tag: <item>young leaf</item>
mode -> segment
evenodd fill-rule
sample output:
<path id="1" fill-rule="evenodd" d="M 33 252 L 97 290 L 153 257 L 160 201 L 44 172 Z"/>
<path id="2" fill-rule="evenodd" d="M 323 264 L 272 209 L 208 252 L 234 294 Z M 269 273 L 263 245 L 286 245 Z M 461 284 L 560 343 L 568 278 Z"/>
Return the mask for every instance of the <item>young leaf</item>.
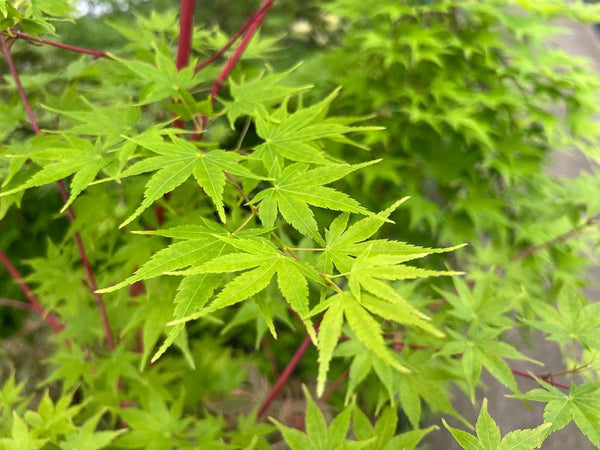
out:
<path id="1" fill-rule="evenodd" d="M 487 399 L 484 399 L 476 425 L 476 436 L 466 432 L 449 426 L 443 418 L 444 425 L 451 433 L 455 439 L 464 449 L 471 450 L 528 450 L 539 447 L 547 435 L 546 431 L 550 426 L 550 424 L 544 424 L 534 429 L 518 430 L 508 433 L 505 437 L 501 439 L 500 431 L 495 422 L 489 414 L 487 410 Z"/>

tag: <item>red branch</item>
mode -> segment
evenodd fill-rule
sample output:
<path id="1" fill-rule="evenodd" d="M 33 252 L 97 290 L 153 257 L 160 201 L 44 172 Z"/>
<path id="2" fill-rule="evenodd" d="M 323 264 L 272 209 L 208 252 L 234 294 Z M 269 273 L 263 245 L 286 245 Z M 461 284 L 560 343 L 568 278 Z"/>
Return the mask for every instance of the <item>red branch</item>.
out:
<path id="1" fill-rule="evenodd" d="M 176 63 L 177 70 L 180 70 L 188 65 L 191 49 L 195 4 L 195 0 L 181 0 L 180 21 L 178 49 Z"/>
<path id="2" fill-rule="evenodd" d="M 210 92 L 211 101 L 214 103 L 215 98 L 218 94 L 222 85 L 241 57 L 254 34 L 261 24 L 269 8 L 270 8 L 274 0 L 265 0 L 255 15 L 251 19 L 246 33 L 231 57 L 230 57 L 222 71 L 215 82 Z"/>
<path id="3" fill-rule="evenodd" d="M 257 16 L 264 14 L 271 6 L 271 2 L 265 2 L 256 12 L 249 17 L 246 21 L 237 31 L 223 47 L 208 58 L 204 61 L 198 64 L 195 68 L 195 73 L 201 70 L 205 67 L 209 65 L 223 55 L 233 44 L 239 37 L 243 35 L 251 24 L 256 20 Z"/>
<path id="4" fill-rule="evenodd" d="M 96 49 L 91 49 L 65 44 L 58 42 L 50 40 L 35 37 L 28 34 L 24 32 L 18 30 L 10 29 L 6 34 L 11 37 L 14 36 L 30 41 L 48 45 L 73 52 L 91 55 L 95 58 L 102 58 L 113 59 L 110 55 L 100 50 Z"/>
<path id="5" fill-rule="evenodd" d="M 20 273 L 12 264 L 5 253 L 0 249 L 0 260 L 10 275 L 21 290 L 31 305 L 33 310 L 43 317 L 43 318 L 54 331 L 61 332 L 64 327 L 59 321 L 55 315 L 47 313 L 41 304 L 25 282 L 24 282 Z"/>
<path id="6" fill-rule="evenodd" d="M 108 346 L 112 350 L 116 349 L 110 325 L 102 296 L 96 293 L 97 286 L 80 233 L 76 231 L 74 236 L 89 283 L 91 289 L 99 309 L 103 323 Z M 17 87 L 18 92 L 22 101 L 35 134 L 40 134 L 40 129 L 23 87 L 8 46 L 3 36 L 0 36 L 0 43 L 2 47 L 2 51 L 6 58 L 12 75 Z M 63 182 L 59 180 L 58 184 L 62 199 L 66 203 L 69 199 Z M 71 223 L 74 221 L 74 213 L 69 206 L 67 209 L 68 216 Z"/>
<path id="7" fill-rule="evenodd" d="M 11 299 L 4 298 L 0 298 L 0 306 L 9 307 L 17 309 L 20 309 L 32 312 L 37 312 L 34 306 L 29 303 L 24 302 Z"/>
<path id="8" fill-rule="evenodd" d="M 526 372 L 521 371 L 516 369 L 511 369 L 511 372 L 515 375 L 516 375 L 536 381 L 539 379 L 543 379 L 547 384 L 567 390 L 571 389 L 570 388 L 569 386 L 554 381 L 546 377 L 542 376 L 537 377 Z"/>
<path id="9" fill-rule="evenodd" d="M 307 335 L 279 377 L 259 409 L 257 417 L 261 417 L 265 412 L 288 380 L 310 345 L 311 341 L 310 337 Z"/>
<path id="10" fill-rule="evenodd" d="M 16 84 L 18 92 L 21 98 L 23 104 L 26 110 L 27 115 L 36 135 L 40 133 L 40 129 L 35 118 L 33 111 L 26 96 L 24 89 L 17 71 L 9 48 L 3 36 L 0 36 L 0 44 L 2 48 L 3 53 L 6 58 L 12 76 Z"/>
<path id="11" fill-rule="evenodd" d="M 193 32 L 193 28 L 195 4 L 195 0 L 181 0 L 180 13 L 179 34 L 178 47 L 176 61 L 176 66 L 177 70 L 180 70 L 189 64 L 189 57 L 191 52 L 191 48 Z M 173 124 L 174 127 L 182 129 L 184 128 L 184 120 L 178 119 Z M 159 214 L 157 210 L 157 219 L 159 219 Z"/>
<path id="12" fill-rule="evenodd" d="M 219 92 L 223 83 L 227 78 L 243 54 L 255 32 L 257 31 L 273 2 L 273 0 L 265 0 L 259 9 L 248 20 L 236 34 L 230 40 L 220 52 L 218 56 L 213 55 L 214 59 L 209 58 L 205 65 L 210 63 L 224 52 L 228 47 L 232 45 L 239 35 L 243 33 L 243 28 L 248 27 L 240 43 L 232 55 L 227 61 L 225 66 L 217 78 L 212 87 L 210 93 L 211 104 L 214 104 L 215 99 Z M 207 119 L 206 115 L 202 115 L 200 119 L 201 128 L 206 129 Z M 201 133 L 195 133 L 191 135 L 191 140 L 197 140 L 201 138 Z M 200 70 L 197 66 L 196 70 Z"/>

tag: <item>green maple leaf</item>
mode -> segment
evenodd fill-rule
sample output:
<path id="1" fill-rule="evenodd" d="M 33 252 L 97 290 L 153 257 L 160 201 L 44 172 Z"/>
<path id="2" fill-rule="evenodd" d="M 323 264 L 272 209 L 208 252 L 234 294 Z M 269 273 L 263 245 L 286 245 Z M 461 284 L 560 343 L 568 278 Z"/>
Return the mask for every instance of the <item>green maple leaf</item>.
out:
<path id="1" fill-rule="evenodd" d="M 466 450 L 528 450 L 539 447 L 547 435 L 550 424 L 544 424 L 534 429 L 516 430 L 509 433 L 501 438 L 500 430 L 494 420 L 489 414 L 487 410 L 487 399 L 484 399 L 476 425 L 476 436 L 459 429 L 454 428 L 448 425 L 444 419 L 442 419 L 444 425 L 451 433 L 460 446 Z"/>
<path id="2" fill-rule="evenodd" d="M 343 291 L 334 295 L 317 308 L 322 308 L 327 304 L 327 309 L 319 327 L 318 345 L 319 349 L 319 366 L 317 382 L 317 392 L 320 396 L 324 390 L 330 363 L 335 349 L 341 336 L 344 316 L 357 338 L 369 351 L 392 367 L 401 372 L 409 371 L 387 347 L 384 341 L 380 325 L 366 309 L 350 294 Z M 317 313 L 315 309 L 310 314 Z"/>
<path id="3" fill-rule="evenodd" d="M 328 426 L 321 412 L 310 395 L 307 389 L 303 386 L 306 402 L 306 412 L 305 416 L 306 434 L 300 431 L 286 426 L 274 419 L 271 419 L 275 424 L 282 434 L 285 440 L 292 450 L 299 450 L 312 449 L 316 450 L 361 449 L 366 447 L 374 438 L 362 441 L 351 441 L 346 439 L 350 423 L 352 408 L 350 407 L 345 408 Z"/>
<path id="4" fill-rule="evenodd" d="M 18 162 L 17 167 L 21 166 L 28 158 L 43 167 L 26 181 L 15 187 L 0 193 L 0 198 L 34 187 L 40 186 L 58 181 L 72 175 L 70 196 L 62 211 L 66 209 L 75 199 L 96 177 L 100 170 L 109 165 L 111 160 L 104 156 L 101 148 L 86 140 L 73 137 L 69 137 L 66 141 L 58 141 L 52 137 L 46 140 L 45 136 L 33 140 L 30 145 L 21 150 L 17 150 L 13 153 L 7 153 L 6 156 L 14 159 Z M 9 174 L 7 181 L 11 179 Z"/>
<path id="5" fill-rule="evenodd" d="M 55 113 L 65 116 L 74 121 L 80 123 L 72 127 L 61 131 L 62 133 L 72 135 L 105 136 L 122 140 L 121 134 L 130 133 L 140 119 L 141 113 L 141 108 L 130 105 L 122 108 L 106 107 L 86 103 L 89 109 L 73 110 L 64 110 L 56 109 L 46 106 L 44 108 Z"/>
<path id="6" fill-rule="evenodd" d="M 95 431 L 98 423 L 105 411 L 101 411 L 86 421 L 76 432 L 65 435 L 65 439 L 60 444 L 62 450 L 77 450 L 85 448 L 87 450 L 96 450 L 104 448 L 120 435 L 128 431 L 125 429 L 114 431 Z"/>
<path id="7" fill-rule="evenodd" d="M 386 222 L 390 222 L 388 216 L 409 198 L 405 197 L 378 214 L 364 218 L 348 226 L 349 214 L 342 214 L 336 218 L 325 233 L 326 248 L 318 260 L 319 268 L 327 273 L 331 273 L 334 265 L 342 273 L 349 272 L 354 264 L 357 256 L 368 250 L 371 257 L 382 256 L 393 256 L 397 262 L 403 262 L 423 257 L 433 253 L 439 253 L 452 251 L 463 246 L 440 249 L 435 249 L 416 246 L 402 242 L 384 239 L 370 239 Z"/>
<path id="8" fill-rule="evenodd" d="M 270 284 L 273 276 L 277 275 L 277 284 L 283 296 L 293 310 L 303 318 L 307 316 L 309 311 L 309 292 L 307 278 L 319 283 L 325 283 L 316 270 L 309 265 L 286 256 L 269 241 L 261 238 L 237 238 L 220 235 L 215 235 L 216 240 L 236 248 L 238 252 L 222 255 L 179 273 L 191 276 L 202 274 L 217 274 L 244 271 L 224 287 L 210 304 L 191 315 L 172 322 L 176 324 L 201 317 L 218 310 L 240 302 L 261 292 Z M 308 332 L 316 343 L 316 336 L 310 320 L 304 319 Z"/>
<path id="9" fill-rule="evenodd" d="M 195 63 L 192 62 L 181 70 L 177 70 L 175 63 L 175 59 L 170 56 L 166 55 L 155 47 L 155 59 L 154 64 L 133 60 L 123 59 L 111 54 L 111 59 L 117 63 L 122 65 L 145 82 L 144 86 L 140 94 L 140 100 L 139 104 L 143 105 L 159 101 L 169 97 L 176 99 L 180 97 L 182 92 L 197 85 L 202 80 L 201 75 L 194 72 Z"/>
<path id="10" fill-rule="evenodd" d="M 514 322 L 503 314 L 512 308 L 512 303 L 505 301 L 498 301 L 494 294 L 495 290 L 492 281 L 493 274 L 490 272 L 487 276 L 477 281 L 472 291 L 465 282 L 458 278 L 453 278 L 456 294 L 434 288 L 439 292 L 452 308 L 448 313 L 470 324 L 470 327 L 476 328 L 480 326 L 509 327 Z"/>
<path id="11" fill-rule="evenodd" d="M 353 430 L 357 438 L 363 441 L 372 441 L 367 445 L 366 450 L 392 450 L 396 449 L 409 450 L 414 449 L 425 436 L 432 431 L 439 428 L 436 426 L 431 426 L 425 429 L 418 429 L 395 435 L 398 423 L 398 414 L 396 409 L 391 406 L 387 407 L 379 416 L 374 426 L 372 426 L 370 421 L 362 411 L 358 407 L 354 406 L 352 412 Z"/>
<path id="12" fill-rule="evenodd" d="M 339 91 L 339 89 L 331 93 L 327 98 L 316 104 L 306 108 L 302 108 L 291 114 L 287 112 L 287 103 L 283 103 L 279 109 L 271 115 L 259 114 L 255 121 L 257 134 L 266 142 L 255 147 L 254 156 L 262 160 L 268 170 L 276 159 L 282 159 L 315 164 L 328 164 L 332 162 L 319 147 L 318 142 L 325 139 L 353 143 L 345 135 L 352 132 L 372 131 L 382 129 L 378 127 L 359 127 L 349 126 L 346 119 L 331 118 L 325 119 L 326 114 L 331 103 Z"/>
<path id="13" fill-rule="evenodd" d="M 308 205 L 316 206 L 339 211 L 346 211 L 363 214 L 370 213 L 356 201 L 345 194 L 323 185 L 337 180 L 354 171 L 378 161 L 373 161 L 359 165 L 333 164 L 312 169 L 305 164 L 293 164 L 280 171 L 278 165 L 274 165 L 270 174 L 273 186 L 260 192 L 253 198 L 251 203 L 259 203 L 259 215 L 262 222 L 266 227 L 273 227 L 279 212 L 287 222 L 303 234 L 310 237 L 318 242 L 322 242 L 314 215 Z"/>
<path id="14" fill-rule="evenodd" d="M 347 332 L 349 339 L 339 344 L 335 350 L 334 357 L 349 357 L 353 359 L 350 365 L 345 402 L 347 404 L 360 385 L 373 371 L 387 392 L 390 401 L 394 403 L 399 399 L 403 410 L 414 428 L 418 428 L 421 420 L 422 410 L 422 400 L 426 402 L 432 411 L 441 411 L 461 418 L 452 405 L 447 391 L 439 384 L 452 375 L 437 366 L 431 364 L 433 351 L 420 349 L 411 353 L 407 348 L 401 354 L 401 363 L 410 369 L 411 373 L 402 373 L 395 371 L 384 361 L 368 350 L 356 337 L 353 333 Z"/>
<path id="15" fill-rule="evenodd" d="M 548 427 L 547 434 L 561 429 L 573 421 L 595 446 L 600 446 L 600 381 L 586 382 L 578 386 L 572 384 L 568 392 L 564 392 L 542 380 L 537 379 L 544 389 L 534 389 L 517 397 L 523 399 L 547 403 L 544 412 L 544 420 Z"/>
<path id="16" fill-rule="evenodd" d="M 536 312 L 542 320 L 530 320 L 529 323 L 536 328 L 548 334 L 548 339 L 562 343 L 570 342 L 574 339 L 587 349 L 595 349 L 600 348 L 600 303 L 589 303 L 583 298 L 575 293 L 563 292 L 558 299 L 556 309 L 544 303 L 537 303 Z"/>
<path id="17" fill-rule="evenodd" d="M 20 450 L 36 450 L 43 447 L 48 442 L 49 438 L 39 438 L 37 433 L 30 429 L 22 418 L 13 410 L 13 416 L 11 432 L 11 438 L 0 438 L 0 448 L 12 449 L 16 448 Z"/>
<path id="18" fill-rule="evenodd" d="M 99 293 L 108 293 L 123 288 L 139 281 L 151 279 L 167 273 L 171 273 L 195 265 L 200 265 L 214 258 L 231 252 L 235 250 L 228 242 L 216 237 L 221 236 L 227 236 L 231 233 L 219 224 L 205 219 L 199 225 L 186 225 L 162 230 L 137 232 L 138 234 L 155 235 L 176 239 L 176 242 L 156 253 L 132 275 L 118 284 L 98 290 Z M 172 320 L 178 320 L 188 316 L 204 306 L 223 279 L 220 275 L 204 273 L 202 274 L 188 274 L 182 280 L 179 286 L 174 300 L 175 306 Z M 185 352 L 186 344 L 181 335 L 184 331 L 184 323 L 180 323 L 174 327 L 170 328 L 165 341 L 150 361 L 156 361 L 174 342 Z M 259 229 L 248 229 L 238 232 L 238 236 L 254 236 L 266 233 L 269 230 Z M 165 318 L 158 315 L 156 320 L 162 324 Z M 148 336 L 148 343 L 152 340 Z"/>
<path id="19" fill-rule="evenodd" d="M 263 178 L 256 175 L 238 163 L 247 158 L 238 154 L 221 150 L 212 150 L 204 152 L 190 141 L 171 135 L 171 142 L 167 142 L 157 131 L 151 131 L 130 140 L 158 155 L 145 158 L 134 164 L 123 172 L 119 177 L 126 177 L 149 172 L 155 172 L 147 182 L 143 200 L 139 207 L 119 227 L 123 227 L 132 221 L 157 200 L 167 193 L 175 189 L 193 175 L 197 181 L 216 206 L 221 221 L 225 223 L 226 219 L 223 203 L 223 194 L 226 181 L 225 172 L 246 178 L 261 180 Z"/>
<path id="20" fill-rule="evenodd" d="M 475 398 L 475 387 L 478 382 L 483 366 L 499 381 L 514 392 L 518 393 L 519 389 L 510 368 L 503 358 L 525 360 L 537 364 L 542 364 L 537 361 L 527 357 L 510 345 L 497 339 L 502 330 L 490 329 L 472 330 L 467 336 L 452 330 L 447 330 L 452 340 L 441 349 L 438 355 L 454 355 L 461 354 L 461 361 L 466 382 L 473 402 Z"/>
<path id="21" fill-rule="evenodd" d="M 268 115 L 267 107 L 277 104 L 290 96 L 307 89 L 311 87 L 310 85 L 297 87 L 282 86 L 280 83 L 285 79 L 288 74 L 295 70 L 296 66 L 285 72 L 275 73 L 265 76 L 260 76 L 254 79 L 248 81 L 244 80 L 239 83 L 230 78 L 229 81 L 229 88 L 233 101 L 223 101 L 228 119 L 232 130 L 236 119 L 243 115 L 252 116 L 260 115 L 264 117 Z"/>

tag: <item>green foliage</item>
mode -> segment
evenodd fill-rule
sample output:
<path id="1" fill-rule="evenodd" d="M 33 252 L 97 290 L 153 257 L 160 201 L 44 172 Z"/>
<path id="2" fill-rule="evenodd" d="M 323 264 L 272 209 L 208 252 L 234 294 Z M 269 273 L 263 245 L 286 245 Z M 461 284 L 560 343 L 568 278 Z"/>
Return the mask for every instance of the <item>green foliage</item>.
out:
<path id="1" fill-rule="evenodd" d="M 339 0 L 321 3 L 283 39 L 281 29 L 265 27 L 245 49 L 236 45 L 222 53 L 230 75 L 223 80 L 221 60 L 198 66 L 200 54 L 207 58 L 226 44 L 229 36 L 218 28 L 195 24 L 189 65 L 178 70 L 176 60 L 179 35 L 177 13 L 170 9 L 132 17 L 115 10 L 92 23 L 115 30 L 103 53 L 70 47 L 87 55 L 78 56 L 26 41 L 81 35 L 93 19 L 80 17 L 69 32 L 73 4 L 64 0 L 0 1 L 0 28 L 3 47 L 13 58 L 22 85 L 9 77 L 0 91 L 0 257 L 14 281 L 31 286 L 25 293 L 39 317 L 62 328 L 38 351 L 44 362 L 39 374 L 26 367 L 0 366 L 0 448 L 149 448 L 263 449 L 287 445 L 294 449 L 412 449 L 441 427 L 422 423 L 444 421 L 446 437 L 469 449 L 533 449 L 572 420 L 594 445 L 600 445 L 598 307 L 585 298 L 583 276 L 598 246 L 599 180 L 597 169 L 570 180 L 545 173 L 551 152 L 576 146 L 598 162 L 598 80 L 580 59 L 543 47 L 554 31 L 547 20 L 562 16 L 600 22 L 600 7 L 551 0 L 454 2 Z M 484 369 L 520 399 L 546 403 L 538 428 L 509 431 L 503 438 L 484 401 L 473 434 L 446 425 L 450 416 L 471 426 L 453 406 L 450 387 L 457 386 L 477 403 Z M 566 368 L 549 368 L 543 377 L 512 369 L 512 359 L 535 371 L 541 364 L 509 336 L 538 333 L 561 346 Z M 282 364 L 291 404 L 302 397 L 307 402 L 304 422 L 281 411 L 269 425 L 261 418 Z M 290 28 L 290 11 L 283 5 L 252 16 L 253 27 L 263 19 Z M 0 298 L 8 306 L 18 294 L 2 271 Z M 535 379 L 541 387 L 525 392 L 516 375 Z M 314 386 L 318 399 L 299 395 L 299 384 Z M 30 328 L 27 321 L 20 333 L 44 333 Z M 553 378 L 570 377 L 570 389 Z M 289 375 L 311 344 L 295 375 Z M 335 391 L 345 381 L 345 394 Z"/>
<path id="2" fill-rule="evenodd" d="M 489 414 L 487 408 L 487 399 L 484 399 L 479 416 L 476 423 L 476 436 L 455 428 L 451 427 L 444 421 L 444 424 L 462 448 L 469 450 L 510 450 L 508 449 L 516 450 L 520 449 L 525 450 L 539 447 L 544 439 L 545 434 L 551 426 L 551 423 L 546 423 L 534 429 L 520 430 L 512 431 L 506 435 L 501 439 L 500 431 L 495 422 Z"/>

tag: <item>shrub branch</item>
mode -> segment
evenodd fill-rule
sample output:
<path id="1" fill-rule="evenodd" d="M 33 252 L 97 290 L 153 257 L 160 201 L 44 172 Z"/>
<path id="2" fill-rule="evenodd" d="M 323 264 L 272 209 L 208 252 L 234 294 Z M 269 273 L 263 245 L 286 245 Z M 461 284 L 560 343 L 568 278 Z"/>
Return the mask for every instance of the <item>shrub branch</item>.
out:
<path id="1" fill-rule="evenodd" d="M 64 327 L 55 315 L 46 311 L 37 298 L 23 279 L 20 273 L 11 262 L 6 254 L 0 248 L 0 260 L 9 274 L 24 294 L 31 306 L 31 309 L 40 315 L 53 330 L 58 333 L 62 331 Z M 17 302 L 2 298 L 3 306 L 20 307 L 26 309 L 20 305 L 18 306 L 14 305 L 23 303 L 21 302 Z"/>
<path id="2" fill-rule="evenodd" d="M 78 53 L 90 55 L 94 57 L 94 59 L 99 58 L 113 59 L 109 54 L 98 49 L 92 49 L 64 44 L 59 42 L 32 36 L 24 32 L 18 30 L 10 29 L 4 34 L 10 37 L 17 37 L 28 41 L 47 45 L 66 50 Z"/>
<path id="3" fill-rule="evenodd" d="M 93 294 L 101 316 L 108 346 L 112 350 L 116 349 L 113 336 L 102 295 L 95 292 L 97 289 L 97 284 L 80 234 L 77 230 L 74 234 L 75 241 L 83 264 L 92 294 Z M 22 84 L 8 45 L 4 37 L 0 35 L 0 43 L 3 53 L 6 58 L 12 76 L 16 84 L 19 95 L 27 113 L 29 120 L 36 135 L 41 133 L 40 129 L 26 94 Z M 57 182 L 62 199 L 66 203 L 68 200 L 68 195 L 63 180 Z M 72 224 L 75 220 L 75 216 L 70 205 L 67 209 L 68 218 Z"/>

